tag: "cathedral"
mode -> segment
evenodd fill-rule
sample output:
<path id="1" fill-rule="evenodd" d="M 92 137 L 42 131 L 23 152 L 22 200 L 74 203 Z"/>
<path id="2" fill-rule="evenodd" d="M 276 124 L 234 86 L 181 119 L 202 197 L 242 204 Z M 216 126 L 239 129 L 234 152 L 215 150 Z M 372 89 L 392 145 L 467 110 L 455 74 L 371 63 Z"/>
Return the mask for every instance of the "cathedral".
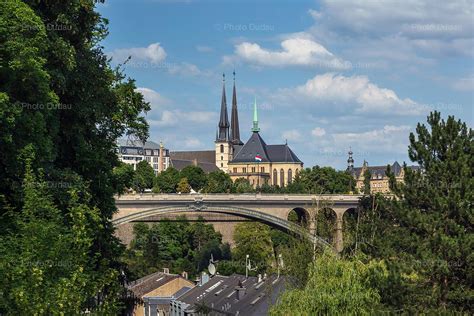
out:
<path id="1" fill-rule="evenodd" d="M 261 136 L 258 124 L 258 112 L 256 100 L 253 109 L 253 124 L 250 137 L 244 144 L 240 137 L 237 97 L 234 71 L 234 76 L 230 124 L 228 115 L 225 84 L 225 75 L 223 75 L 223 84 L 220 111 L 220 116 L 215 141 L 215 151 L 170 152 L 172 166 L 174 161 L 193 161 L 197 164 L 202 163 L 214 163 L 217 168 L 229 174 L 232 180 L 240 178 L 245 178 L 255 187 L 265 184 L 283 187 L 290 183 L 303 167 L 303 163 L 296 155 L 287 144 L 267 145 Z"/>

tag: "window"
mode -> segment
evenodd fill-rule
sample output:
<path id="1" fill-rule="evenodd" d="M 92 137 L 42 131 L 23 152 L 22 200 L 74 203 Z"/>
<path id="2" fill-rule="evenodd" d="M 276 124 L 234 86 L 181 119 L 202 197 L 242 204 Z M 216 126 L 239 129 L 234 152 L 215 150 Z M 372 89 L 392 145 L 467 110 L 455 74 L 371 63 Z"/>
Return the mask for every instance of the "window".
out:
<path id="1" fill-rule="evenodd" d="M 223 160 L 223 156 L 221 156 L 221 160 Z"/>
<path id="2" fill-rule="evenodd" d="M 255 167 L 250 168 L 252 169 L 252 173 L 255 173 L 256 169 Z"/>
<path id="3" fill-rule="evenodd" d="M 233 170 L 234 173 L 237 173 L 237 168 L 234 167 Z"/>
<path id="4" fill-rule="evenodd" d="M 261 173 L 264 173 L 265 171 L 265 167 L 261 167 Z"/>
<path id="5" fill-rule="evenodd" d="M 245 166 L 243 169 L 242 167 L 243 173 L 244 173 L 248 172 L 247 171 Z"/>
<path id="6" fill-rule="evenodd" d="M 223 163 L 221 163 L 221 167 L 223 167 Z"/>
<path id="7" fill-rule="evenodd" d="M 151 157 L 145 157 L 145 158 L 147 162 L 151 162 Z"/>
<path id="8" fill-rule="evenodd" d="M 157 170 L 158 168 L 158 164 L 154 164 L 153 166 L 154 167 L 152 168 Z"/>
<path id="9" fill-rule="evenodd" d="M 275 168 L 273 171 L 273 185 L 276 185 L 274 186 L 278 185 L 277 172 L 277 171 Z"/>
<path id="10" fill-rule="evenodd" d="M 280 187 L 284 187 L 285 183 L 284 180 L 285 174 L 284 176 L 284 171 L 282 168 L 280 171 Z"/>
<path id="11" fill-rule="evenodd" d="M 156 157 L 154 157 L 153 160 L 154 163 L 158 163 L 158 158 Z"/>
<path id="12" fill-rule="evenodd" d="M 292 169 L 289 169 L 288 172 L 288 183 L 291 183 L 292 181 Z"/>
<path id="13" fill-rule="evenodd" d="M 224 145 L 221 144 L 220 147 L 220 152 L 223 153 L 224 153 Z"/>

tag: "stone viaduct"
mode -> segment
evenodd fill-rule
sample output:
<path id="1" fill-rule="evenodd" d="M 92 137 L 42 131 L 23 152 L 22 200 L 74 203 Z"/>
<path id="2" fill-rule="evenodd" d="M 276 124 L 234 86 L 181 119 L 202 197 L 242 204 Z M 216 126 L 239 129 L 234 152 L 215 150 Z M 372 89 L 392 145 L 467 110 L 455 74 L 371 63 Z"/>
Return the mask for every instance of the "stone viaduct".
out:
<path id="1" fill-rule="evenodd" d="M 142 194 L 124 195 L 116 197 L 116 204 L 118 211 L 113 218 L 113 223 L 117 227 L 116 234 L 123 242 L 128 244 L 132 237 L 132 226 L 134 222 L 157 222 L 165 219 L 178 220 L 180 215 L 186 215 L 186 219 L 190 221 L 196 221 L 200 215 L 208 222 L 213 224 L 216 230 L 220 231 L 223 236 L 223 241 L 233 244 L 233 232 L 237 223 L 251 220 L 265 223 L 281 230 L 294 232 L 308 238 L 313 242 L 323 246 L 330 246 L 327 240 L 317 236 L 316 227 L 316 214 L 318 210 L 327 209 L 332 210 L 335 216 L 335 224 L 334 235 L 331 242 L 336 251 L 341 251 L 343 247 L 343 216 L 349 210 L 357 208 L 360 195 L 323 195 L 281 194 L 258 194 Z M 306 229 L 290 221 L 288 217 L 291 211 L 295 211 L 299 221 L 306 223 Z"/>

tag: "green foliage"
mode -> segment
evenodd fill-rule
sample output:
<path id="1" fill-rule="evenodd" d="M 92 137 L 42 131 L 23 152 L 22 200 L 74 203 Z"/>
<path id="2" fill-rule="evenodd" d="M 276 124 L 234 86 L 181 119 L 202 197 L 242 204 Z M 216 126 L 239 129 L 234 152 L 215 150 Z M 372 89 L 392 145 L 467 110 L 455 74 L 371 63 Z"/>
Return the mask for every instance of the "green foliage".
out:
<path id="1" fill-rule="evenodd" d="M 371 193 L 371 187 L 370 183 L 371 179 L 371 173 L 369 169 L 367 169 L 364 171 L 363 178 L 363 194 L 368 195 Z"/>
<path id="2" fill-rule="evenodd" d="M 474 244 L 472 203 L 474 188 L 473 171 L 474 159 L 473 150 L 474 146 L 472 129 L 467 128 L 466 124 L 449 117 L 445 122 L 437 111 L 428 116 L 429 127 L 418 123 L 416 134 L 410 134 L 409 157 L 418 163 L 422 171 L 413 170 L 404 166 L 404 183 L 396 183 L 394 175 L 389 172 L 392 188 L 398 197 L 392 200 L 377 196 L 369 196 L 362 199 L 360 205 L 359 245 L 361 250 L 372 257 L 386 260 L 389 273 L 389 282 L 381 288 L 383 303 L 394 310 L 402 310 L 414 313 L 429 311 L 436 313 L 451 311 L 469 312 L 473 307 L 474 293 L 472 289 L 474 265 L 472 251 Z"/>
<path id="3" fill-rule="evenodd" d="M 153 187 L 153 183 L 155 178 L 154 171 L 148 162 L 141 160 L 136 166 L 136 170 L 133 177 L 133 182 L 132 186 L 135 191 L 142 193 L 147 189 L 151 189 Z"/>
<path id="4" fill-rule="evenodd" d="M 279 301 L 271 310 L 271 315 L 332 315 L 347 314 L 370 315 L 377 311 L 379 307 L 380 295 L 372 284 L 374 279 L 380 282 L 387 275 L 383 263 L 375 262 L 364 263 L 359 259 L 348 260 L 340 259 L 334 254 L 328 251 L 317 257 L 314 263 L 310 264 L 308 282 L 303 289 L 295 289 L 284 292 Z"/>
<path id="5" fill-rule="evenodd" d="M 176 188 L 180 179 L 179 171 L 172 167 L 168 167 L 167 169 L 159 173 L 155 179 L 154 186 L 155 190 L 160 192 L 163 193 L 174 193 L 176 192 Z"/>
<path id="6" fill-rule="evenodd" d="M 351 175 L 344 171 L 337 171 L 330 167 L 325 167 L 313 166 L 315 167 L 303 169 L 294 180 L 287 188 L 289 193 L 301 193 L 324 194 L 328 194 L 347 193 L 354 190 L 354 181 L 351 181 Z"/>
<path id="7" fill-rule="evenodd" d="M 180 193 L 190 193 L 191 191 L 191 187 L 188 182 L 187 178 L 181 178 L 181 180 L 179 182 L 176 190 Z"/>
<path id="8" fill-rule="evenodd" d="M 246 255 L 249 255 L 253 266 L 257 266 L 260 272 L 264 271 L 271 265 L 274 260 L 274 252 L 270 233 L 270 229 L 268 225 L 255 222 L 244 222 L 236 226 L 234 234 L 235 250 L 234 255 L 234 259 L 241 262 L 245 262 Z"/>
<path id="9" fill-rule="evenodd" d="M 28 315 L 39 314 L 43 315 L 80 314 L 89 303 L 88 299 L 114 283 L 117 277 L 117 271 L 111 268 L 98 274 L 93 268 L 96 263 L 96 256 L 90 256 L 93 240 L 92 236 L 100 225 L 100 214 L 98 208 L 92 208 L 81 202 L 77 188 L 70 186 L 68 204 L 64 210 L 69 214 L 64 218 L 61 210 L 54 204 L 52 196 L 48 192 L 46 182 L 34 176 L 28 161 L 24 184 L 24 205 L 22 211 L 13 213 L 15 229 L 0 238 L 0 251 L 2 255 L 0 270 L 2 289 L 3 294 L 0 298 L 0 313 Z M 118 310 L 112 305 L 104 304 L 96 309 L 105 313 L 114 313 Z"/>
<path id="10" fill-rule="evenodd" d="M 214 171 L 208 174 L 207 179 L 207 183 L 203 190 L 204 193 L 229 193 L 231 190 L 233 183 L 229 175 L 229 174 L 226 173 L 220 170 L 216 171 Z"/>
<path id="11" fill-rule="evenodd" d="M 255 190 L 252 186 L 247 179 L 243 178 L 239 178 L 235 180 L 232 189 L 232 193 L 251 193 L 255 192 Z"/>
<path id="12" fill-rule="evenodd" d="M 164 268 L 169 268 L 172 273 L 180 273 L 186 270 L 191 277 L 196 275 L 207 267 L 212 253 L 215 260 L 226 260 L 230 259 L 229 252 L 229 245 L 221 242 L 222 238 L 221 234 L 215 231 L 212 225 L 206 224 L 201 220 L 191 224 L 184 216 L 178 218 L 174 221 L 163 221 L 157 224 L 151 226 L 141 223 L 134 224 L 134 237 L 126 254 L 125 259 L 133 277 L 138 278 L 155 272 Z"/>
<path id="13" fill-rule="evenodd" d="M 126 189 L 131 188 L 132 186 L 135 174 L 132 165 L 121 162 L 120 164 L 113 169 L 113 175 L 115 180 L 114 183 L 115 191 L 119 193 L 120 194 L 125 193 Z"/>
<path id="14" fill-rule="evenodd" d="M 147 136 L 148 126 L 143 116 L 150 108 L 136 88 L 134 81 L 126 78 L 119 69 L 111 69 L 99 43 L 107 33 L 106 22 L 94 9 L 95 2 L 91 0 L 74 0 L 46 5 L 41 1 L 0 1 L 0 151 L 0 193 L 2 197 L 0 238 L 8 242 L 14 236 L 26 244 L 35 245 L 42 249 L 43 235 L 51 239 L 51 245 L 57 249 L 64 246 L 64 256 L 69 259 L 68 252 L 77 256 L 72 258 L 72 269 L 76 269 L 76 262 L 83 267 L 83 276 L 74 276 L 80 284 L 70 282 L 73 272 L 60 268 L 36 277 L 43 279 L 44 284 L 27 291 L 45 290 L 42 304 L 70 311 L 73 315 L 75 307 L 67 308 L 62 298 L 49 293 L 46 284 L 54 291 L 67 283 L 75 293 L 72 297 L 64 290 L 70 304 L 79 304 L 93 312 L 116 313 L 107 308 L 117 307 L 121 292 L 120 283 L 124 277 L 111 274 L 111 270 L 120 271 L 122 264 L 119 260 L 123 248 L 113 234 L 114 229 L 110 221 L 115 210 L 113 195 L 122 191 L 113 170 L 119 164 L 115 153 L 116 139 L 124 134 L 134 134 L 143 139 Z M 46 183 L 43 194 L 58 203 L 59 219 L 53 219 L 50 227 L 45 213 L 38 213 L 32 221 L 33 229 L 38 235 L 23 234 L 13 213 L 21 214 L 31 206 L 25 207 L 25 193 L 19 182 L 25 175 L 25 165 L 21 155 L 27 148 L 35 154 L 30 164 L 33 171 L 43 170 Z M 76 203 L 66 194 L 78 183 L 82 183 L 75 193 L 80 205 L 97 213 L 100 225 L 95 225 L 95 220 L 86 216 L 86 224 L 95 228 L 85 231 L 92 244 L 86 250 L 90 260 L 82 263 L 82 255 L 76 253 L 68 238 L 75 235 L 73 226 L 66 225 L 77 208 L 67 203 Z M 24 246 L 17 248 L 16 261 L 8 260 L 10 273 L 24 271 L 25 264 L 17 258 L 31 258 Z M 12 298 L 24 292 L 2 285 L 3 297 Z M 56 260 L 56 253 L 46 251 L 39 261 Z M 64 31 L 47 28 L 45 24 L 60 25 Z M 58 186 L 60 175 L 66 175 L 69 180 Z M 38 309 L 24 314 L 41 314 L 43 306 Z M 48 228 L 47 232 L 42 231 L 38 221 Z M 54 231 L 58 225 L 57 237 L 48 234 Z M 86 291 L 84 283 L 91 287 Z M 83 250 L 78 243 L 77 249 Z"/>
<path id="15" fill-rule="evenodd" d="M 200 167 L 192 165 L 189 165 L 182 169 L 180 173 L 180 178 L 187 178 L 187 180 L 192 189 L 196 190 L 194 191 L 199 191 L 205 187 L 207 183 L 207 177 L 203 170 Z"/>

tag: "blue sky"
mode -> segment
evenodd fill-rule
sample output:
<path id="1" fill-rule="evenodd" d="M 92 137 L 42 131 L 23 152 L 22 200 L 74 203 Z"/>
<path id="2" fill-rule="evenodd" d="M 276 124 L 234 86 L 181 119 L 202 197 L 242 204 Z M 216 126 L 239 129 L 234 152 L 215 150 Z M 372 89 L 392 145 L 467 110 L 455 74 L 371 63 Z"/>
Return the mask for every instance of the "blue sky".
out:
<path id="1" fill-rule="evenodd" d="M 253 98 L 257 98 L 262 136 L 269 145 L 287 142 L 307 167 L 317 165 L 345 169 L 348 148 L 352 147 L 356 165 L 361 165 L 364 159 L 371 165 L 383 165 L 395 161 L 407 161 L 408 136 L 418 122 L 424 122 L 430 110 L 439 110 L 444 116 L 453 115 L 472 126 L 474 97 L 474 4 L 470 1 L 388 0 L 370 1 L 324 0 L 320 1 L 229 1 L 117 0 L 98 5 L 99 12 L 109 20 L 109 35 L 103 43 L 104 48 L 115 64 L 123 62 L 128 56 L 133 56 L 124 69 L 126 74 L 135 79 L 139 90 L 152 105 L 152 110 L 146 115 L 150 125 L 150 140 L 165 142 L 165 147 L 175 150 L 213 149 L 222 89 L 222 72 L 226 73 L 227 100 L 230 108 L 232 87 L 232 70 L 236 71 L 241 137 L 244 142 L 250 137 Z"/>

